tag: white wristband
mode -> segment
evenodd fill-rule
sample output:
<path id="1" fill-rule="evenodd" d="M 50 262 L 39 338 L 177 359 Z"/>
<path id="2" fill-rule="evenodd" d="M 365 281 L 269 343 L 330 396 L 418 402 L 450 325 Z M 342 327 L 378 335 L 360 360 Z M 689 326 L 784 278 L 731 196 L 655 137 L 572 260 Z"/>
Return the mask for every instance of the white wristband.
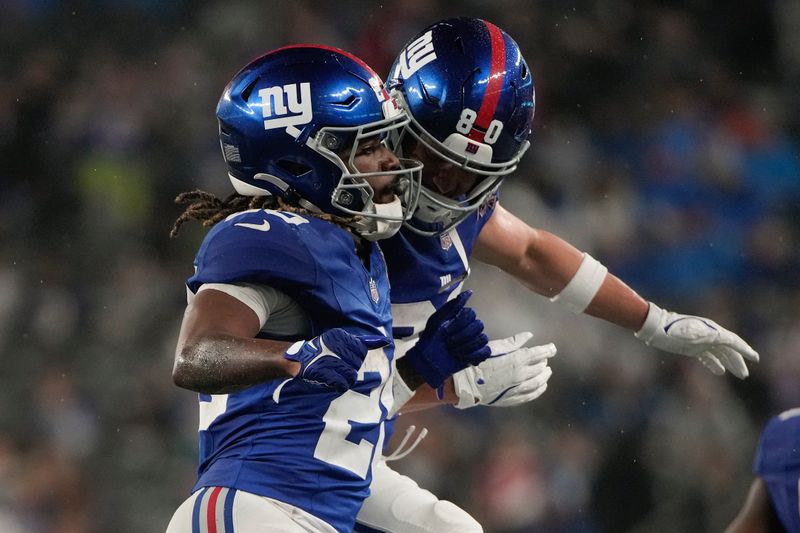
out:
<path id="1" fill-rule="evenodd" d="M 452 377 L 455 391 L 459 400 L 455 407 L 459 409 L 464 409 L 476 406 L 479 402 L 479 393 L 473 384 L 475 377 L 475 367 L 468 367 L 458 372 L 454 373 Z"/>
<path id="2" fill-rule="evenodd" d="M 649 308 L 645 321 L 640 329 L 635 333 L 635 337 L 649 345 L 658 332 L 659 327 L 664 320 L 665 311 L 658 307 L 655 303 L 649 302 Z"/>
<path id="3" fill-rule="evenodd" d="M 587 253 L 584 253 L 582 261 L 576 273 L 559 294 L 549 299 L 552 302 L 557 302 L 562 304 L 572 311 L 579 314 L 584 312 L 599 290 L 605 279 L 607 272 L 607 268 Z"/>
<path id="4" fill-rule="evenodd" d="M 414 394 L 414 391 L 409 388 L 395 368 L 393 376 L 392 385 L 393 404 L 386 418 L 394 417 L 411 398 Z"/>

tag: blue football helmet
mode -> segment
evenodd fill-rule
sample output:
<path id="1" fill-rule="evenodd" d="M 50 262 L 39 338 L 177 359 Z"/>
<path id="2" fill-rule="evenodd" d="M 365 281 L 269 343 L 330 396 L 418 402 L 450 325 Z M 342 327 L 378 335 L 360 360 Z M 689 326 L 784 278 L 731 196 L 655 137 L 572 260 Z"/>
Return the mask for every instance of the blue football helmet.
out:
<path id="1" fill-rule="evenodd" d="M 391 93 L 410 116 L 410 122 L 403 135 L 409 136 L 440 158 L 477 175 L 476 185 L 462 197 L 450 198 L 423 186 L 414 219 L 406 225 L 418 233 L 432 235 L 449 230 L 473 212 L 496 190 L 504 176 L 514 171 L 528 147 L 535 107 L 535 92 L 531 73 L 516 42 L 496 26 L 481 19 L 467 18 L 454 18 L 438 22 L 421 31 L 402 50 L 390 71 L 388 83 Z"/>
<path id="2" fill-rule="evenodd" d="M 359 172 L 353 164 L 360 142 L 377 136 L 384 142 L 391 132 L 400 131 L 409 121 L 407 115 L 387 92 L 380 77 L 361 60 L 343 50 L 315 45 L 298 45 L 277 49 L 254 60 L 237 73 L 226 87 L 217 105 L 220 142 L 231 182 L 238 193 L 247 196 L 277 195 L 310 211 L 352 217 L 354 227 L 363 237 L 383 238 L 387 224 L 396 229 L 413 214 L 420 188 L 421 163 L 401 158 L 400 168 L 372 173 Z M 401 206 L 389 212 L 372 202 L 374 191 L 364 178 L 377 175 L 394 175 Z"/>

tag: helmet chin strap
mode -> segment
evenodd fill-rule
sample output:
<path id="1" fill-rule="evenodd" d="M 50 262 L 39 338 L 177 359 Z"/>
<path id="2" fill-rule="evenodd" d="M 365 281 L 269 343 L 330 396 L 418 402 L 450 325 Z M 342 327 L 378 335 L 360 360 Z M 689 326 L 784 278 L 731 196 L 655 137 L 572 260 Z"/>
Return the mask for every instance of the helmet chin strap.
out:
<path id="1" fill-rule="evenodd" d="M 400 198 L 395 195 L 393 201 L 388 203 L 377 203 L 367 207 L 378 217 L 361 217 L 356 227 L 358 233 L 362 237 L 370 241 L 375 241 L 391 237 L 399 231 L 403 223 L 403 207 Z"/>
<path id="2" fill-rule="evenodd" d="M 453 208 L 454 200 L 435 192 L 428 188 L 423 188 L 419 197 L 417 209 L 414 214 L 414 217 L 426 223 L 433 224 L 438 223 L 447 224 L 458 217 L 465 211 L 472 210 L 468 208 L 463 209 Z"/>

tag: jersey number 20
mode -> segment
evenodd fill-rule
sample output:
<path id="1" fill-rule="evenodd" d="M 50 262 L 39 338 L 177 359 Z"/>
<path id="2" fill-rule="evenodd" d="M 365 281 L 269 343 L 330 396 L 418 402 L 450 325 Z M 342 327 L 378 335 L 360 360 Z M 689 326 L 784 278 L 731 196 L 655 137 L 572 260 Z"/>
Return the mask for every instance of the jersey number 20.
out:
<path id="1" fill-rule="evenodd" d="M 367 476 L 375 447 L 380 439 L 381 424 L 385 411 L 382 411 L 380 397 L 386 385 L 388 371 L 388 361 L 381 348 L 369 352 L 362 366 L 362 372 L 379 372 L 382 378 L 380 385 L 372 389 L 368 396 L 351 389 L 332 401 L 323 418 L 325 425 L 314 452 L 314 457 L 333 465 L 339 466 L 357 474 L 364 480 Z M 360 424 L 372 429 L 356 442 L 347 439 Z"/>

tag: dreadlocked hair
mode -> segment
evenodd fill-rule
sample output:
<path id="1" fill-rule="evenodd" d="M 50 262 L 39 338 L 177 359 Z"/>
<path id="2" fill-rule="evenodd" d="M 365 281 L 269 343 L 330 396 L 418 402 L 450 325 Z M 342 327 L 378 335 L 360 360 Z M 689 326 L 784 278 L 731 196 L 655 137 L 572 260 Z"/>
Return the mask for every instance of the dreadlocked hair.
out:
<path id="1" fill-rule="evenodd" d="M 170 237 L 174 238 L 178 236 L 181 226 L 189 220 L 197 220 L 205 227 L 209 227 L 237 212 L 254 209 L 269 209 L 278 210 L 316 217 L 335 224 L 356 236 L 360 244 L 361 238 L 352 230 L 353 217 L 343 217 L 325 213 L 315 213 L 301 207 L 286 202 L 283 198 L 276 196 L 267 196 L 247 197 L 234 192 L 222 200 L 213 194 L 199 189 L 179 194 L 175 199 L 175 204 L 188 206 L 174 223 L 170 232 Z"/>

